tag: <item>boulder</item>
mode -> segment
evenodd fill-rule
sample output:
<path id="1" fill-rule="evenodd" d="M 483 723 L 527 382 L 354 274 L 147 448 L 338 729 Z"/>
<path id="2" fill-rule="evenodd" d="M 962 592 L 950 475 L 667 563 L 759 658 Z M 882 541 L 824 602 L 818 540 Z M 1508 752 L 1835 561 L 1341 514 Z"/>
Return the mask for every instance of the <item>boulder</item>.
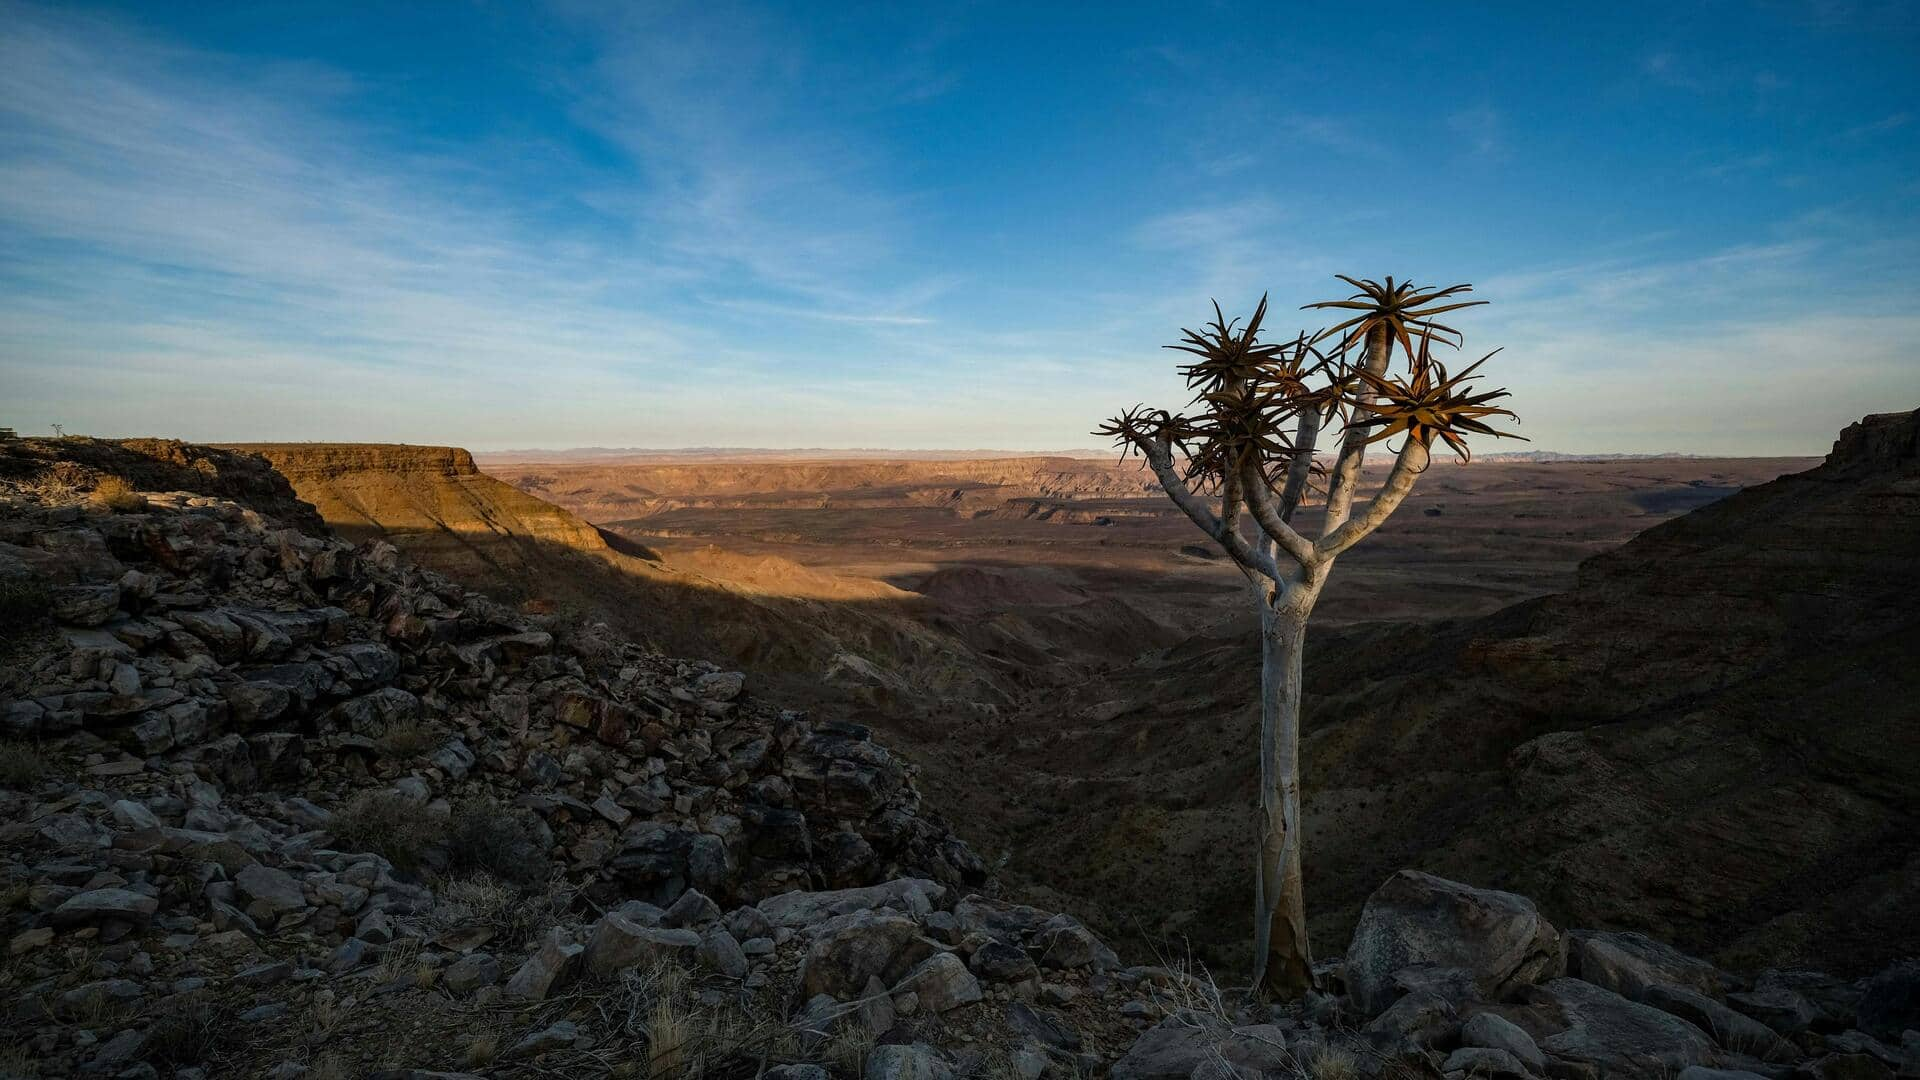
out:
<path id="1" fill-rule="evenodd" d="M 823 993 L 842 1001 L 857 995 L 875 976 L 890 987 L 941 947 L 920 935 L 915 922 L 902 916 L 865 911 L 837 917 L 821 926 L 804 959 L 801 974 L 801 996 L 806 1000 Z"/>
<path id="2" fill-rule="evenodd" d="M 744 978 L 749 973 L 749 961 L 739 942 L 725 928 L 713 927 L 701 938 L 697 951 L 700 961 L 708 968 L 726 977 L 738 979 Z"/>
<path id="3" fill-rule="evenodd" d="M 506 985 L 505 992 L 509 997 L 531 1001 L 544 1000 L 552 991 L 565 985 L 579 970 L 585 947 L 568 941 L 556 932 L 545 940 L 539 949 L 525 961 Z"/>
<path id="4" fill-rule="evenodd" d="M 1657 985 L 1681 987 L 1716 999 L 1726 992 L 1727 977 L 1712 965 L 1637 932 L 1612 932 L 1577 930 L 1568 933 L 1567 973 L 1638 1001 L 1646 987 Z"/>
<path id="5" fill-rule="evenodd" d="M 1231 1076 L 1294 1075 L 1295 1063 L 1288 1051 L 1285 1033 L 1274 1024 L 1230 1028 L 1218 1017 L 1184 1010 L 1166 1018 L 1140 1036 L 1110 1071 L 1111 1080 L 1188 1080 L 1204 1067 L 1224 1065 L 1233 1071 L 1216 1075 Z"/>
<path id="6" fill-rule="evenodd" d="M 646 926 L 618 911 L 605 914 L 596 924 L 585 948 L 584 964 L 590 976 L 601 977 L 639 966 L 648 965 L 669 957 L 692 957 L 701 946 L 701 937 L 692 930 Z"/>
<path id="7" fill-rule="evenodd" d="M 1408 869 L 1393 876 L 1366 901 L 1345 960 L 1345 979 L 1354 1002 L 1363 1017 L 1373 1017 L 1386 1009 L 1399 994 L 1393 976 L 1402 969 L 1424 965 L 1462 968 L 1470 972 L 1479 991 L 1487 1000 L 1498 1000 L 1516 989 L 1558 975 L 1564 967 L 1563 946 L 1558 932 L 1543 918 L 1530 900 L 1512 893 L 1477 888 Z"/>
<path id="8" fill-rule="evenodd" d="M 1116 954 L 1075 918 L 1062 914 L 1055 916 L 1042 926 L 1036 936 L 1032 947 L 1039 955 L 1039 963 L 1043 966 L 1056 969 L 1091 968 L 1102 971 L 1118 968 L 1120 964 Z"/>
<path id="9" fill-rule="evenodd" d="M 1743 1014 L 1755 1019 L 1782 1036 L 1791 1036 L 1808 1030 L 1821 1015 L 1819 1010 L 1801 994 L 1784 987 L 1771 987 L 1746 992 L 1730 993 L 1726 1002 Z"/>
<path id="10" fill-rule="evenodd" d="M 1533 1037 L 1516 1024 L 1494 1013 L 1483 1012 L 1470 1017 L 1462 1027 L 1460 1035 L 1462 1046 L 1499 1050 L 1510 1054 L 1531 1072 L 1538 1074 L 1545 1072 L 1547 1062 Z"/>
<path id="11" fill-rule="evenodd" d="M 102 888 L 82 892 L 67 899 L 54 909 L 51 917 L 55 926 L 63 928 L 115 920 L 141 926 L 147 925 L 158 910 L 159 902 L 153 897 L 119 888 Z"/>
<path id="12" fill-rule="evenodd" d="M 983 996 L 979 981 L 954 953 L 941 952 L 928 957 L 891 989 L 895 996 L 909 992 L 917 994 L 921 1006 L 937 1013 L 946 1012 L 958 1007 L 980 1001 Z"/>
<path id="13" fill-rule="evenodd" d="M 464 995 L 499 982 L 502 967 L 495 958 L 485 953 L 473 953 L 462 957 L 447 968 L 437 984 L 447 991 L 456 995 Z"/>
<path id="14" fill-rule="evenodd" d="M 1499 1049 L 1475 1047 L 1462 1047 L 1451 1052 L 1445 1060 L 1441 1070 L 1448 1074 L 1463 1073 L 1469 1077 L 1490 1077 L 1508 1080 L 1529 1080 L 1533 1075 L 1525 1065 L 1511 1053 Z"/>
<path id="15" fill-rule="evenodd" d="M 1860 1029 L 1882 1040 L 1898 1041 L 1905 1030 L 1920 1030 L 1920 961 L 1907 961 L 1892 966 L 1868 979 L 1863 987 L 1856 1010 L 1857 1024 Z"/>
<path id="16" fill-rule="evenodd" d="M 248 914 L 254 918 L 275 917 L 307 907 L 301 884 L 285 871 L 255 863 L 243 869 L 235 877 L 235 883 L 241 896 L 247 900 Z"/>
<path id="17" fill-rule="evenodd" d="M 1019 942 L 1033 938 L 1053 917 L 1042 909 L 970 894 L 955 906 L 953 914 L 961 934 L 980 932 L 1004 941 Z"/>
<path id="18" fill-rule="evenodd" d="M 721 911 L 713 901 L 696 889 L 688 889 L 666 909 L 660 921 L 663 926 L 674 928 L 702 928 L 718 921 L 721 917 Z"/>
<path id="19" fill-rule="evenodd" d="M 1709 1034 L 1720 1046 L 1771 1062 L 1790 1062 L 1800 1056 L 1793 1045 L 1781 1038 L 1766 1025 L 1692 989 L 1656 984 L 1644 988 L 1638 998 L 1645 1003 L 1689 1022 Z"/>
<path id="20" fill-rule="evenodd" d="M 1432 992 L 1424 990 L 1406 994 L 1367 1023 L 1364 1030 L 1371 1034 L 1384 1037 L 1392 1046 L 1425 1049 L 1450 1040 L 1458 1027 L 1457 1010 L 1450 1001 Z"/>
<path id="21" fill-rule="evenodd" d="M 763 899 L 756 905 L 761 913 L 775 925 L 796 928 L 814 925 L 835 916 L 862 910 L 889 909 L 919 916 L 932 911 L 945 897 L 946 889 L 934 881 L 917 878 L 903 878 L 868 887 L 819 892 L 789 892 Z"/>
<path id="22" fill-rule="evenodd" d="M 956 1080 L 958 1073 L 932 1047 L 922 1044 L 876 1046 L 868 1053 L 863 1064 L 862 1080 Z"/>
<path id="23" fill-rule="evenodd" d="M 991 940 L 975 950 L 968 959 L 968 967 L 984 981 L 1000 983 L 1019 983 L 1039 978 L 1039 969 L 1030 956 L 1021 949 L 997 940 Z"/>
<path id="24" fill-rule="evenodd" d="M 1528 1002 L 1542 1008 L 1564 1028 L 1538 1042 L 1542 1050 L 1553 1056 L 1597 1067 L 1605 1077 L 1623 1080 L 1664 1080 L 1688 1066 L 1710 1064 L 1716 1051 L 1711 1037 L 1689 1022 L 1581 980 L 1561 978 L 1527 990 Z"/>

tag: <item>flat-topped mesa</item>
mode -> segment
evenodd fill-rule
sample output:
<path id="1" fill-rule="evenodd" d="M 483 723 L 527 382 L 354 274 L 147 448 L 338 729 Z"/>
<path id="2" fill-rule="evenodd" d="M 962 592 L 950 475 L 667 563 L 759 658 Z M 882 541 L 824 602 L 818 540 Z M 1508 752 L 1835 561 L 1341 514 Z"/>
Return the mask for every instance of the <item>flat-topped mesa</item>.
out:
<path id="1" fill-rule="evenodd" d="M 327 523 L 349 538 L 387 537 L 407 548 L 445 540 L 488 561 L 500 561 L 503 548 L 530 540 L 600 555 L 608 547 L 596 529 L 567 511 L 530 496 L 479 471 L 468 451 L 457 447 L 392 444 L 289 444 L 238 444 L 230 448 L 261 455 L 290 480 L 301 497 L 314 504 Z"/>
<path id="2" fill-rule="evenodd" d="M 254 443 L 250 444 L 227 444 L 227 449 L 258 454 L 268 459 L 279 471 L 288 476 L 332 478 L 362 471 L 436 474 L 450 477 L 480 475 L 471 453 L 460 447 L 406 444 L 300 443 Z"/>

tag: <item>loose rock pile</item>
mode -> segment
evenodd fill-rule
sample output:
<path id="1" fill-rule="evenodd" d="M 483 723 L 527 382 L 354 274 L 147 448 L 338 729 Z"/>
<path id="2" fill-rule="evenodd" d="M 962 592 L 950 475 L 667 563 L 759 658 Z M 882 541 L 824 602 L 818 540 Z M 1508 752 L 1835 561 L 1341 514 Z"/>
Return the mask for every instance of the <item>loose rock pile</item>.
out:
<path id="1" fill-rule="evenodd" d="M 701 1076 L 787 1079 L 1112 1076 L 1117 1080 L 1398 1075 L 1735 1080 L 1734 1074 L 1840 1080 L 1920 1075 L 1920 968 L 1900 965 L 1862 984 L 1788 971 L 1744 981 L 1636 934 L 1556 930 L 1527 899 L 1402 871 L 1369 901 L 1348 956 L 1319 971 L 1325 992 L 1288 1006 L 1256 1007 L 1182 965 L 1128 966 L 1077 919 L 992 897 L 983 862 L 920 804 L 912 769 L 854 725 L 813 719 L 757 700 L 746 675 L 648 653 L 603 631 L 524 615 L 406 564 L 388 544 L 347 545 L 229 498 L 173 491 L 97 506 L 76 489 L 0 480 L 0 579 L 9 615 L 0 680 L 0 924 L 8 944 L 0 979 L 0 1076 L 201 1077 Z"/>

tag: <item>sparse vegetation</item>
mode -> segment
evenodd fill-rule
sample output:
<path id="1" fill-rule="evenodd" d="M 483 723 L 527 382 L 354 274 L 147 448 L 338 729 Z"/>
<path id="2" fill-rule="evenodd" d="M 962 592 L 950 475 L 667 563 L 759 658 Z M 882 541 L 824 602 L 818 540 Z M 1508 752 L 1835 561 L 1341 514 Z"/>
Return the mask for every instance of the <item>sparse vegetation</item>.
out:
<path id="1" fill-rule="evenodd" d="M 336 844 L 346 850 L 369 851 L 380 855 L 405 872 L 416 873 L 422 869 L 429 852 L 443 834 L 444 824 L 416 803 L 394 792 L 363 792 L 334 813 L 327 827 Z"/>
<path id="2" fill-rule="evenodd" d="M 669 1080 L 687 1075 L 691 1057 L 693 1020 L 672 996 L 663 994 L 654 1000 L 646 1025 L 646 1039 L 648 1055 L 648 1076 L 654 1080 Z"/>
<path id="3" fill-rule="evenodd" d="M 436 814 L 392 791 L 362 793 L 336 812 L 328 827 L 336 842 L 347 849 L 376 852 L 407 873 L 441 870 L 457 879 L 481 875 L 517 886 L 523 893 L 547 880 L 546 838 L 534 816 L 487 797 L 456 802 L 448 813 Z"/>
<path id="4" fill-rule="evenodd" d="M 433 923 L 437 929 L 450 930 L 463 926 L 480 925 L 493 929 L 495 947 L 517 948 L 534 939 L 543 930 L 561 920 L 571 905 L 573 894 L 569 888 L 558 887 L 539 892 L 505 884 L 483 873 L 442 883 L 438 889 Z"/>
<path id="5" fill-rule="evenodd" d="M 200 998 L 170 1007 L 153 1018 L 148 1028 L 147 1060 L 167 1073 L 172 1069 L 203 1065 L 218 1058 L 223 1052 L 237 1045 L 240 1035 L 227 1010 L 211 998 Z"/>
<path id="6" fill-rule="evenodd" d="M 328 1053 L 321 1056 L 314 1062 L 306 1076 L 307 1080 L 351 1080 L 354 1074 L 352 1069 L 340 1055 Z"/>
<path id="7" fill-rule="evenodd" d="M 40 1074 L 39 1063 L 36 1056 L 24 1046 L 13 1045 L 0 1049 L 0 1077 L 35 1077 Z"/>
<path id="8" fill-rule="evenodd" d="M 1309 1080 L 1359 1080 L 1358 1064 L 1352 1053 L 1342 1048 L 1324 1045 L 1315 1049 L 1308 1062 L 1307 1073 Z"/>
<path id="9" fill-rule="evenodd" d="M 55 771 L 51 759 L 34 743 L 16 740 L 0 741 L 0 788 L 31 790 Z"/>
<path id="10" fill-rule="evenodd" d="M 477 1034 L 469 1043 L 462 1055 L 464 1067 L 469 1069 L 482 1067 L 492 1064 L 498 1056 L 500 1049 L 498 1033 L 489 1031 Z"/>
<path id="11" fill-rule="evenodd" d="M 431 724 L 416 719 L 400 721 L 388 726 L 384 732 L 375 739 L 375 747 L 382 756 L 398 759 L 410 759 L 431 751 L 440 744 L 441 735 Z"/>
<path id="12" fill-rule="evenodd" d="M 871 1031 L 859 1023 L 842 1022 L 835 1025 L 828 1039 L 822 1047 L 820 1054 L 821 1060 L 838 1071 L 854 1076 L 860 1075 L 866 1058 L 877 1041 Z"/>
<path id="13" fill-rule="evenodd" d="M 116 475 L 109 474 L 101 478 L 95 485 L 88 498 L 89 504 L 97 509 L 119 513 L 137 512 L 146 509 L 146 500 L 127 481 Z"/>
<path id="14" fill-rule="evenodd" d="M 534 815 L 488 798 L 479 798 L 456 803 L 446 821 L 446 844 L 450 871 L 459 875 L 484 874 L 528 889 L 545 881 L 548 875 L 547 838 Z"/>

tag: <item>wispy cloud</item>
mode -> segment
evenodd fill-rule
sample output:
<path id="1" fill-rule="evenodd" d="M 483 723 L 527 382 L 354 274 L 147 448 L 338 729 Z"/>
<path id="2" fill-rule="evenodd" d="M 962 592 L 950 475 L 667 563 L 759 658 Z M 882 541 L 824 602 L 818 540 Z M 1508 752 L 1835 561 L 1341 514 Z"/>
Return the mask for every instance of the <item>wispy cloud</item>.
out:
<path id="1" fill-rule="evenodd" d="M 746 128 L 721 114 L 739 101 L 699 105 L 705 70 L 683 54 L 667 72 L 672 50 L 610 53 L 601 87 L 575 87 L 582 108 L 610 127 L 665 116 L 627 144 L 650 175 L 641 181 L 610 173 L 580 197 L 597 203 L 614 228 L 559 232 L 456 159 L 383 151 L 331 110 L 363 91 L 349 80 L 317 69 L 233 76 L 222 60 L 149 39 L 114 22 L 9 6 L 0 51 L 0 252 L 0 371 L 19 410 L 97 398 L 78 373 L 114 370 L 119 416 L 156 415 L 141 404 L 173 397 L 170 378 L 198 385 L 172 416 L 182 434 L 271 436 L 286 416 L 233 402 L 262 402 L 300 379 L 317 381 L 306 419 L 349 436 L 427 438 L 468 428 L 473 411 L 447 416 L 446 403 L 579 397 L 583 423 L 733 372 L 779 372 L 782 357 L 702 315 L 703 295 L 754 283 L 768 295 L 722 303 L 770 319 L 801 319 L 858 331 L 929 324 L 915 309 L 951 285 L 951 277 L 898 275 L 867 288 L 895 221 L 887 197 L 861 182 L 868 165 L 859 150 L 816 139 L 755 139 L 783 119 L 767 112 Z"/>
<path id="2" fill-rule="evenodd" d="M 1505 122 L 1500 112 L 1491 106 L 1483 105 L 1455 112 L 1447 118 L 1448 129 L 1463 143 L 1466 150 L 1475 157 L 1490 160 L 1501 160 L 1508 156 Z"/>
<path id="3" fill-rule="evenodd" d="M 1896 112 L 1877 120 L 1852 127 L 1843 132 L 1841 138 L 1849 140 L 1867 139 L 1903 128 L 1912 120 L 1911 114 L 1906 112 Z"/>

